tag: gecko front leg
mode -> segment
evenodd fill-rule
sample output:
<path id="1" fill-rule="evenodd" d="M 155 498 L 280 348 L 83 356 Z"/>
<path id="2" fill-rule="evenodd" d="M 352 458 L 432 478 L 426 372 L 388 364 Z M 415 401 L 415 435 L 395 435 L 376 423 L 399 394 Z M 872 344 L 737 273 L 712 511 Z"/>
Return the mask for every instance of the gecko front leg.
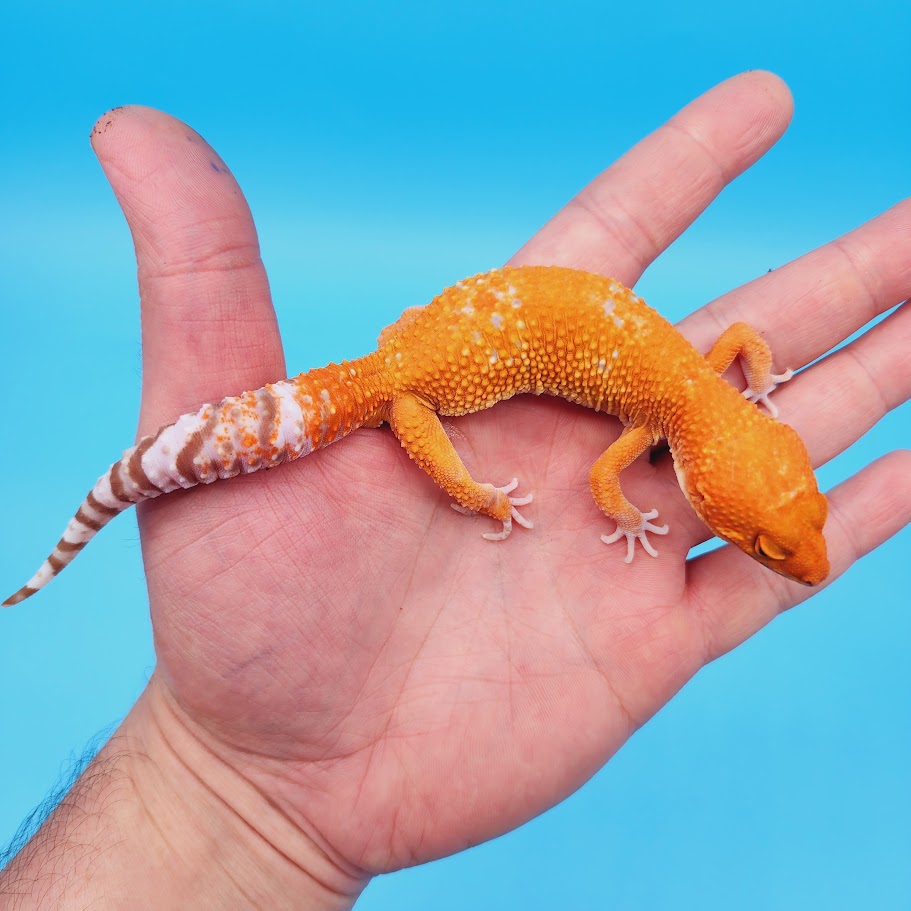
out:
<path id="1" fill-rule="evenodd" d="M 743 322 L 733 324 L 724 331 L 705 358 L 715 372 L 721 375 L 738 356 L 741 360 L 748 387 L 742 393 L 751 402 L 763 404 L 772 418 L 778 418 L 778 408 L 768 397 L 779 385 L 793 378 L 793 370 L 786 370 L 781 374 L 772 374 L 772 356 L 770 348 L 759 332 Z"/>
<path id="2" fill-rule="evenodd" d="M 625 537 L 627 542 L 627 554 L 624 562 L 629 563 L 633 560 L 636 540 L 640 541 L 645 551 L 653 557 L 659 555 L 647 538 L 647 533 L 663 535 L 668 533 L 668 525 L 658 526 L 649 521 L 657 517 L 657 509 L 644 513 L 630 503 L 623 494 L 619 481 L 619 474 L 650 446 L 656 442 L 655 434 L 647 425 L 636 427 L 627 425 L 620 437 L 611 445 L 593 465 L 590 474 L 590 483 L 593 496 L 597 504 L 606 515 L 617 522 L 617 530 L 610 535 L 602 535 L 601 540 L 609 545 Z"/>

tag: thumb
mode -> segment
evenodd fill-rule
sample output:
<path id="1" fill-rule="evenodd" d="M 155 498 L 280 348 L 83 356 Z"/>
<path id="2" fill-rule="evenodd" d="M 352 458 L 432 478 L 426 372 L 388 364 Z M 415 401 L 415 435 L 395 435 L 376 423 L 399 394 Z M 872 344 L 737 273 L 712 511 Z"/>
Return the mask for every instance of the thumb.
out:
<path id="1" fill-rule="evenodd" d="M 259 386 L 285 376 L 280 338 L 251 213 L 238 185 L 223 161 L 197 133 L 175 118 L 148 108 L 132 106 L 111 110 L 96 123 L 91 135 L 92 145 L 129 224 L 136 250 L 142 319 L 143 373 L 140 434 L 147 434 L 198 405 Z"/>

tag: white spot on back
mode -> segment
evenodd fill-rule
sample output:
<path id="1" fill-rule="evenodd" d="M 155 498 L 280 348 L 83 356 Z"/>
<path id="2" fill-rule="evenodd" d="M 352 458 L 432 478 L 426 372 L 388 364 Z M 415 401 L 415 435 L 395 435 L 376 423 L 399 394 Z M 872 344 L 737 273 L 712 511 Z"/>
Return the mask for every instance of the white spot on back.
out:
<path id="1" fill-rule="evenodd" d="M 489 358 L 489 364 L 495 364 L 499 360 L 499 356 L 497 351 L 493 350 Z"/>
<path id="2" fill-rule="evenodd" d="M 613 358 L 611 359 L 617 359 L 619 355 L 619 350 L 615 348 L 612 353 L 611 357 Z"/>
<path id="3" fill-rule="evenodd" d="M 617 328 L 622 328 L 624 325 L 624 320 L 619 317 L 615 314 L 613 314 L 612 319 L 614 323 Z"/>
<path id="4" fill-rule="evenodd" d="M 467 316 L 471 316 L 474 312 L 474 308 L 470 304 L 466 304 L 459 312 Z"/>
<path id="5" fill-rule="evenodd" d="M 491 323 L 498 329 L 502 329 L 504 323 L 504 319 L 502 315 L 498 313 L 493 313 L 490 318 Z"/>
<path id="6" fill-rule="evenodd" d="M 615 307 L 615 301 L 609 298 L 605 301 L 603 305 L 604 312 L 605 318 L 611 315 Z"/>

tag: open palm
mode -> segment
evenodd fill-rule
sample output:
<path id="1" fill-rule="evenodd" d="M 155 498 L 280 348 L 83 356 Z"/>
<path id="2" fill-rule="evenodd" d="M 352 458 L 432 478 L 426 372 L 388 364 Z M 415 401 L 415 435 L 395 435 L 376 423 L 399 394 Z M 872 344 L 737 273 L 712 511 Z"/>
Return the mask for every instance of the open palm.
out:
<path id="1" fill-rule="evenodd" d="M 741 642 L 782 610 L 811 595 L 727 547 L 687 563 L 687 552 L 708 534 L 683 500 L 666 453 L 640 460 L 622 478 L 628 498 L 643 509 L 658 508 L 671 533 L 656 541 L 661 556 L 623 564 L 624 548 L 598 539 L 613 528 L 588 495 L 588 469 L 619 432 L 618 422 L 557 400 L 521 397 L 450 424 L 456 446 L 475 478 L 501 485 L 516 475 L 536 500 L 523 511 L 537 526 L 495 545 L 480 538 L 494 523 L 456 514 L 441 491 L 410 462 L 388 429 L 364 431 L 292 465 L 149 502 L 140 518 L 159 665 L 150 688 L 162 707 L 175 714 L 344 865 L 371 874 L 438 857 L 515 827 L 576 789 L 705 663 Z M 129 107 L 101 119 L 94 144 L 135 234 L 143 303 L 144 393 L 140 431 L 146 433 L 190 408 L 285 376 L 280 344 L 249 211 L 227 169 L 202 139 L 169 116 Z M 700 98 L 592 183 L 518 254 L 514 263 L 555 263 L 609 274 L 630 285 L 732 178 L 754 162 L 783 132 L 791 111 L 787 90 L 772 76 L 756 72 L 728 81 Z M 836 242 L 713 302 L 680 327 L 704 351 L 729 323 L 743 318 L 765 333 L 780 369 L 811 363 L 873 317 L 907 297 L 911 286 L 911 208 L 904 204 Z M 835 455 L 909 395 L 911 320 L 906 305 L 864 336 L 799 376 L 776 394 L 783 418 L 801 431 L 817 466 Z M 909 521 L 911 464 L 906 451 L 885 457 L 832 492 L 826 533 L 834 577 Z"/>

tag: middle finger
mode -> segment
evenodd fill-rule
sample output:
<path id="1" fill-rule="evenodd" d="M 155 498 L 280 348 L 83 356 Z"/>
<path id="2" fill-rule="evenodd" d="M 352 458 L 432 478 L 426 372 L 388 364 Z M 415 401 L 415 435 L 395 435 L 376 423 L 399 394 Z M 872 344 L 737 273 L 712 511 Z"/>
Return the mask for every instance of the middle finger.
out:
<path id="1" fill-rule="evenodd" d="M 741 320 L 755 327 L 769 342 L 777 370 L 798 369 L 826 353 L 872 319 L 911 296 L 911 198 L 838 239 L 728 293 L 689 316 L 677 326 L 700 350 L 706 351 L 725 328 Z"/>

